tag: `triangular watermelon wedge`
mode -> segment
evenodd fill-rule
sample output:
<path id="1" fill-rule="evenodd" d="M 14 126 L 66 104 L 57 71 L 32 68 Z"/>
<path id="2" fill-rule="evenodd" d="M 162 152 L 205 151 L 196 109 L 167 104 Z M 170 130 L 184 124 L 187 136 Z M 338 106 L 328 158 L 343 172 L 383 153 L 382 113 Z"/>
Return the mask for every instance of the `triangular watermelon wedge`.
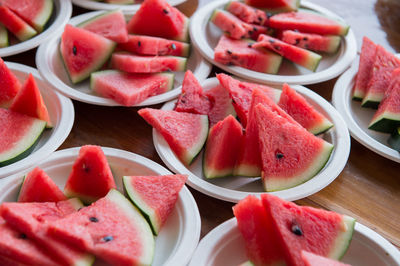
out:
<path id="1" fill-rule="evenodd" d="M 86 203 L 91 203 L 104 196 L 108 193 L 110 189 L 116 188 L 116 186 L 110 167 L 104 154 L 101 147 L 93 145 L 85 145 L 80 148 L 79 154 L 73 165 L 72 170 L 65 185 L 64 192 L 68 197 L 77 197 Z"/>
<path id="2" fill-rule="evenodd" d="M 61 201 L 67 199 L 65 195 L 49 176 L 40 168 L 37 167 L 28 173 L 25 177 L 20 190 L 18 198 L 18 202 L 56 202 Z"/>
<path id="3" fill-rule="evenodd" d="M 228 90 L 221 86 L 222 85 L 218 85 L 208 90 L 204 93 L 209 99 L 211 103 L 211 107 L 208 113 L 209 123 L 210 121 L 210 127 L 214 125 L 218 122 L 223 120 L 226 117 L 230 115 L 236 117 L 236 113 L 234 108 L 232 104 L 232 99 L 230 98 Z"/>
<path id="4" fill-rule="evenodd" d="M 21 87 L 21 85 L 19 81 L 13 73 L 7 66 L 4 61 L 0 58 L 0 107 L 4 107 L 6 108 L 10 106 L 14 98 L 17 94 Z"/>
<path id="5" fill-rule="evenodd" d="M 33 28 L 11 10 L 7 7 L 3 5 L 0 5 L 0 22 L 12 33 L 21 41 L 24 41 L 29 39 L 36 35 L 38 33 Z"/>
<path id="6" fill-rule="evenodd" d="M 320 265 L 329 266 L 350 266 L 352 265 L 342 263 L 338 261 L 337 261 L 321 256 L 303 250 L 302 252 L 301 250 L 301 257 L 303 261 L 305 266 L 322 266 Z"/>
<path id="7" fill-rule="evenodd" d="M 150 225 L 154 234 L 157 235 L 172 211 L 179 196 L 180 191 L 184 185 L 187 179 L 187 175 L 160 175 L 156 176 L 124 176 L 123 181 L 124 187 L 129 197 L 134 204 L 142 213 Z"/>

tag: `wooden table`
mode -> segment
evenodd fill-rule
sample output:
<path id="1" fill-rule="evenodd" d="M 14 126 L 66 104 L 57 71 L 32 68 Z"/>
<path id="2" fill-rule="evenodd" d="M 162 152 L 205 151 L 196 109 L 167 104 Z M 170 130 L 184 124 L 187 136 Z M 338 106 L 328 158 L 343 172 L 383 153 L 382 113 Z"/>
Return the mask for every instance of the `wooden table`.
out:
<path id="1" fill-rule="evenodd" d="M 355 217 L 359 222 L 364 224 L 381 234 L 400 249 L 400 165 L 382 157 L 371 151 L 352 139 L 351 144 L 351 152 L 347 165 L 337 179 L 330 185 L 321 191 L 307 198 L 297 201 L 298 204 L 309 205 L 339 212 Z M 151 127 L 137 114 L 138 108 L 110 107 L 96 106 L 74 101 L 76 115 L 74 125 L 71 133 L 60 149 L 79 146 L 86 144 L 94 144 L 126 150 L 145 156 L 160 164 L 164 165 L 153 146 Z M 396 0 L 367 0 L 359 1 L 337 0 L 312 0 L 312 2 L 326 7 L 344 18 L 351 26 L 356 36 L 360 48 L 362 36 L 366 35 L 376 42 L 393 52 L 400 52 L 400 2 Z M 190 189 L 198 205 L 202 221 L 201 238 L 215 227 L 233 216 L 231 208 L 233 204 L 212 198 L 194 190 Z M 332 92 L 336 79 L 325 82 L 307 86 L 330 101 Z M 36 50 L 32 50 L 22 54 L 5 58 L 5 60 L 17 62 L 33 66 Z M 189 16 L 195 11 L 198 5 L 201 6 L 212 0 L 189 0 L 177 7 Z M 87 11 L 74 6 L 74 15 L 80 14 Z M 217 68 L 213 68 L 212 76 L 222 71 Z M 156 105 L 156 109 L 162 105 Z"/>

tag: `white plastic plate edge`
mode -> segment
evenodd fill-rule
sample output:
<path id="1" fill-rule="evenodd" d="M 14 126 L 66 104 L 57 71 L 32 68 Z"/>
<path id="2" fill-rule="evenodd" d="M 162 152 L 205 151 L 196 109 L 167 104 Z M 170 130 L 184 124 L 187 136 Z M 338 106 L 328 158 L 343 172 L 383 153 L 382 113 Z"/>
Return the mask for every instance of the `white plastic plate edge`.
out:
<path id="1" fill-rule="evenodd" d="M 64 95 L 78 101 L 97 105 L 108 106 L 124 106 L 111 99 L 82 92 L 71 87 L 66 84 L 55 75 L 51 69 L 52 60 L 54 59 L 48 56 L 48 48 L 54 46 L 58 47 L 63 30 L 62 30 L 47 42 L 41 44 L 37 50 L 36 59 L 36 64 L 39 71 L 43 78 L 54 85 L 57 90 Z M 192 71 L 198 80 L 201 81 L 207 78 L 211 71 L 212 66 L 205 60 L 201 56 L 192 46 L 191 49 L 191 54 L 197 63 L 195 67 Z M 181 86 L 180 86 L 165 93 L 151 97 L 140 103 L 132 106 L 144 106 L 158 104 L 176 98 L 181 92 Z M 76 25 L 90 18 L 105 12 L 103 11 L 95 11 L 72 17 L 68 24 Z"/>
<path id="2" fill-rule="evenodd" d="M 201 221 L 199 211 L 196 203 L 192 195 L 185 185 L 179 195 L 179 196 L 183 205 L 183 213 L 186 215 L 181 219 L 185 220 L 185 227 L 180 229 L 180 235 L 181 240 L 178 248 L 174 250 L 174 253 L 163 265 L 167 266 L 186 265 L 189 261 L 199 242 L 201 226 Z M 164 175 L 171 174 L 171 172 L 153 161 L 142 156 L 126 151 L 114 148 L 102 147 L 102 149 L 106 156 L 110 156 L 117 157 L 132 161 L 142 165 L 147 168 L 159 174 Z M 44 168 L 52 165 L 63 164 L 65 160 L 71 157 L 77 157 L 80 147 L 76 147 L 62 150 L 55 152 L 44 161 L 39 164 L 39 166 Z M 21 185 L 22 176 L 34 168 L 32 167 L 7 178 L 0 182 L 0 203 L 2 202 L 4 197 Z"/>
<path id="3" fill-rule="evenodd" d="M 49 90 L 53 101 L 59 105 L 61 110 L 60 118 L 51 130 L 53 130 L 52 135 L 44 145 L 30 154 L 25 158 L 6 166 L 0 168 L 0 179 L 8 176 L 39 162 L 48 156 L 60 146 L 68 136 L 73 126 L 75 113 L 72 101 L 68 98 L 56 92 L 51 84 L 47 83 L 47 87 L 42 89 Z M 11 71 L 15 70 L 23 72 L 27 74 L 32 73 L 35 79 L 44 81 L 37 70 L 28 66 L 11 62 L 6 62 L 6 64 Z"/>
<path id="4" fill-rule="evenodd" d="M 330 130 L 334 132 L 332 140 L 335 146 L 332 155 L 324 169 L 311 179 L 304 183 L 292 188 L 280 191 L 270 193 L 286 200 L 292 201 L 304 198 L 319 191 L 330 184 L 341 172 L 346 165 L 350 151 L 350 137 L 347 126 L 341 116 L 333 106 L 323 98 L 314 92 L 302 86 L 296 85 L 293 88 L 301 94 L 309 98 L 314 102 L 319 103 L 319 105 L 328 115 L 334 125 Z M 252 192 L 244 192 L 220 187 L 208 182 L 204 179 L 195 175 L 177 158 L 161 135 L 153 128 L 153 142 L 157 152 L 162 160 L 172 171 L 182 174 L 187 174 L 189 177 L 187 183 L 193 188 L 209 196 L 223 200 L 233 202 L 237 202 L 249 195 L 255 195 L 259 197 L 262 193 Z M 203 87 L 219 84 L 217 78 L 210 78 L 201 83 Z M 174 108 L 175 100 L 164 104 L 161 109 L 166 110 L 171 110 Z"/>
<path id="5" fill-rule="evenodd" d="M 48 27 L 41 33 L 30 39 L 20 43 L 14 44 L 8 47 L 0 48 L 0 57 L 4 57 L 21 53 L 34 48 L 45 42 L 50 38 L 57 35 L 60 30 L 62 30 L 67 23 L 71 16 L 72 12 L 72 5 L 70 0 L 54 0 L 53 12 L 57 12 L 58 13 L 51 15 L 55 18 L 53 23 Z"/>
<path id="6" fill-rule="evenodd" d="M 221 248 L 221 243 L 219 243 L 221 239 L 231 238 L 241 233 L 237 229 L 237 221 L 235 217 L 226 221 L 215 228 L 204 237 L 200 242 L 193 256 L 189 266 L 197 266 L 210 265 L 210 259 L 215 257 L 218 253 L 218 249 Z M 356 221 L 355 229 L 354 233 L 362 235 L 362 237 L 367 239 L 371 242 L 376 244 L 382 248 L 392 260 L 396 262 L 400 265 L 400 253 L 398 249 L 393 246 L 390 242 L 374 231 L 367 227 L 357 222 Z M 224 244 L 229 245 L 228 240 Z"/>
<path id="7" fill-rule="evenodd" d="M 356 56 L 357 52 L 357 44 L 352 28 L 345 37 L 343 45 L 344 53 L 331 67 L 321 71 L 304 75 L 277 75 L 258 72 L 235 66 L 229 66 L 219 63 L 214 60 L 214 52 L 213 47 L 210 47 L 206 39 L 205 32 L 206 27 L 209 22 L 209 17 L 213 11 L 229 2 L 229 0 L 220 0 L 218 1 L 213 1 L 196 11 L 196 13 L 192 16 L 190 26 L 190 34 L 192 42 L 196 49 L 210 62 L 220 68 L 230 73 L 249 80 L 261 83 L 276 84 L 281 84 L 285 83 L 292 84 L 300 84 L 304 85 L 317 83 L 331 79 L 339 75 L 348 68 Z M 302 0 L 300 5 L 326 15 L 343 21 L 344 20 L 334 13 L 318 5 Z"/>

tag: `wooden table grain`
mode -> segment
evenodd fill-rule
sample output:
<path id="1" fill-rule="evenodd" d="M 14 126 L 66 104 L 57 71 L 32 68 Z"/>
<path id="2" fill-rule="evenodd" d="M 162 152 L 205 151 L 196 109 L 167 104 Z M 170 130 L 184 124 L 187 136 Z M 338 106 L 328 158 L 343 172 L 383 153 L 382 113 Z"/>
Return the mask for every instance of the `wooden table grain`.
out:
<path id="1" fill-rule="evenodd" d="M 399 248 L 400 244 L 400 164 L 391 161 L 380 156 L 361 145 L 356 140 L 352 139 L 351 144 L 351 152 L 347 165 L 337 179 L 323 190 L 307 198 L 297 201 L 298 204 L 314 206 L 343 213 L 355 217 L 358 222 L 366 225 L 381 234 Z M 75 122 L 71 133 L 60 149 L 79 146 L 86 144 L 94 144 L 126 150 L 142 155 L 164 166 L 153 145 L 151 127 L 137 114 L 138 108 L 112 107 L 96 106 L 74 101 L 75 113 Z M 373 40 L 393 52 L 400 52 L 400 2 L 396 0 L 367 0 L 359 1 L 337 0 L 312 0 L 311 2 L 324 6 L 341 16 L 350 24 L 355 34 L 360 48 L 362 36 L 366 35 Z M 201 238 L 215 227 L 233 216 L 232 209 L 233 204 L 209 197 L 193 189 L 190 189 L 198 205 L 202 221 Z M 331 101 L 332 91 L 336 78 L 322 83 L 306 86 Z M 36 50 L 32 50 L 22 54 L 5 58 L 5 60 L 17 62 L 33 66 Z M 189 16 L 199 7 L 212 0 L 189 0 L 177 7 Z M 87 11 L 74 6 L 74 15 L 80 14 Z M 211 76 L 223 71 L 214 67 Z M 156 105 L 156 109 L 162 105 Z"/>

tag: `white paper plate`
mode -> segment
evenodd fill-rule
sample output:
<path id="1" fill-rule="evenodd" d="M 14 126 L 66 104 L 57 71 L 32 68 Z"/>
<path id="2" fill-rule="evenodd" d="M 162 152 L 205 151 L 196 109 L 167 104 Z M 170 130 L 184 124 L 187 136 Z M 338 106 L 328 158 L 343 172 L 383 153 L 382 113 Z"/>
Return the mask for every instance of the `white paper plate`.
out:
<path id="1" fill-rule="evenodd" d="M 0 168 L 0 178 L 3 178 L 27 168 L 41 161 L 53 152 L 62 144 L 69 134 L 72 128 L 74 120 L 74 109 L 71 100 L 57 93 L 52 85 L 43 80 L 36 69 L 20 64 L 10 62 L 6 62 L 7 65 L 20 81 L 22 84 L 31 72 L 35 79 L 49 113 L 51 121 L 54 127 L 51 129 L 46 129 L 43 133 L 39 141 L 32 152 L 25 158 L 6 166 Z"/>
<path id="2" fill-rule="evenodd" d="M 331 156 L 325 167 L 314 177 L 306 182 L 293 188 L 270 193 L 287 200 L 291 201 L 306 197 L 319 191 L 331 183 L 340 173 L 346 164 L 350 150 L 350 136 L 346 125 L 340 115 L 333 106 L 320 96 L 312 91 L 304 87 L 296 85 L 292 87 L 307 99 L 307 101 L 328 118 L 335 126 L 324 134 L 323 138 L 335 146 Z M 198 155 L 189 168 L 188 168 L 178 159 L 162 136 L 153 128 L 153 140 L 156 150 L 163 161 L 173 172 L 189 175 L 188 184 L 195 189 L 205 194 L 219 199 L 233 202 L 237 202 L 250 194 L 258 196 L 264 193 L 260 178 L 237 177 L 217 178 L 208 180 L 203 177 L 202 164 L 202 154 Z M 212 88 L 219 83 L 217 78 L 209 78 L 201 84 L 205 90 Z M 170 101 L 161 108 L 164 110 L 173 110 L 176 101 Z"/>
<path id="3" fill-rule="evenodd" d="M 140 5 L 140 3 L 136 4 L 124 4 L 126 5 L 111 4 L 103 2 L 98 2 L 94 0 L 72 0 L 73 4 L 87 9 L 96 10 L 109 10 L 120 9 L 126 14 L 132 14 L 137 10 L 139 9 Z M 167 0 L 167 1 L 171 6 L 175 6 L 180 4 L 186 1 L 187 0 Z"/>
<path id="4" fill-rule="evenodd" d="M 43 32 L 28 40 L 14 44 L 13 44 L 8 47 L 0 48 L 0 57 L 4 57 L 21 53 L 34 48 L 45 42 L 53 36 L 57 35 L 57 33 L 64 28 L 71 16 L 72 12 L 72 5 L 70 0 L 54 0 L 54 6 L 53 13 L 50 18 L 48 24 Z"/>
<path id="5" fill-rule="evenodd" d="M 194 254 L 189 266 L 206 266 L 238 265 L 248 260 L 245 251 L 245 245 L 239 230 L 238 231 L 236 218 L 232 218 L 215 228 L 202 239 Z M 356 222 L 355 229 L 351 243 L 345 255 L 341 261 L 356 266 L 360 265 L 365 266 L 395 266 L 400 265 L 400 252 L 388 241 L 374 231 L 359 223 Z"/>
<path id="6" fill-rule="evenodd" d="M 355 80 L 355 76 L 358 70 L 358 64 L 356 64 L 345 72 L 337 81 L 334 87 L 332 98 L 333 104 L 342 116 L 347 124 L 351 134 L 356 140 L 369 149 L 384 157 L 400 163 L 400 153 L 393 149 L 386 143 L 391 135 L 367 129 L 376 109 L 366 108 L 361 107 L 361 103 L 357 101 L 352 101 L 352 90 Z"/>
<path id="7" fill-rule="evenodd" d="M 302 85 L 317 83 L 331 79 L 341 74 L 352 62 L 356 55 L 357 51 L 356 39 L 352 30 L 350 29 L 347 35 L 342 41 L 339 51 L 333 55 L 324 55 L 316 71 L 311 73 L 311 71 L 296 65 L 286 60 L 283 60 L 280 69 L 276 75 L 263 73 L 250 70 L 236 66 L 228 66 L 214 61 L 214 50 L 222 33 L 222 31 L 212 23 L 208 21 L 216 8 L 222 8 L 230 1 L 226 0 L 221 0 L 211 2 L 197 11 L 191 19 L 190 30 L 191 40 L 194 45 L 205 58 L 213 64 L 230 73 L 250 80 L 262 83 L 277 84 L 287 83 L 292 84 L 304 84 Z M 315 4 L 305 1 L 301 1 L 301 7 L 313 10 L 334 18 L 343 20 L 332 12 Z"/>
<path id="8" fill-rule="evenodd" d="M 201 223 L 199 212 L 195 201 L 188 189 L 184 186 L 180 194 L 174 210 L 156 238 L 156 246 L 154 255 L 153 266 L 158 265 L 186 265 L 189 261 L 198 243 L 200 235 Z M 171 174 L 168 170 L 156 163 L 146 158 L 126 151 L 110 148 L 102 148 L 107 158 L 114 175 L 118 189 L 122 192 L 122 176 L 127 175 L 162 175 Z M 55 182 L 61 188 L 63 188 L 70 172 L 73 164 L 78 155 L 79 147 L 54 152 L 48 159 L 41 163 L 36 165 L 42 168 Z M 27 169 L 6 179 L 0 187 L 0 203 L 7 201 L 15 201 L 17 197 L 22 180 L 23 175 L 32 169 Z"/>
<path id="9" fill-rule="evenodd" d="M 90 88 L 90 81 L 88 80 L 75 84 L 70 81 L 62 61 L 59 51 L 60 35 L 61 37 L 62 32 L 60 32 L 47 42 L 42 44 L 38 49 L 36 56 L 36 62 L 38 69 L 43 77 L 51 83 L 63 94 L 73 99 L 87 103 L 98 105 L 111 106 L 121 106 L 120 104 L 111 99 L 96 95 Z M 199 81 L 201 81 L 207 78 L 211 71 L 211 65 L 201 57 L 199 53 L 194 49 L 191 49 L 191 53 L 187 63 L 187 69 L 191 70 Z M 155 96 L 149 98 L 134 106 L 141 106 L 152 105 L 167 101 L 177 97 L 181 92 L 181 86 L 185 72 L 175 72 L 175 80 L 174 87 L 171 91 Z M 102 11 L 93 12 L 87 13 L 74 17 L 69 21 L 69 24 L 76 25 L 90 18 L 102 13 Z"/>

